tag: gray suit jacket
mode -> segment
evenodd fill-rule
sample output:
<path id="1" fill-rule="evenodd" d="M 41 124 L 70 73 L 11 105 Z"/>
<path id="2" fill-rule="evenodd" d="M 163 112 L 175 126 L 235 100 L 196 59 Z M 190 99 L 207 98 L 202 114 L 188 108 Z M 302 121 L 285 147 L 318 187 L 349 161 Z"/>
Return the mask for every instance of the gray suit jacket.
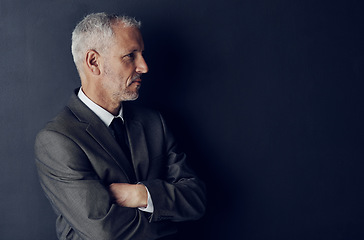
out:
<path id="1" fill-rule="evenodd" d="M 56 224 L 58 239 L 91 239 L 95 240 L 128 239 L 154 239 L 174 233 L 176 229 L 174 222 L 197 219 L 205 212 L 205 192 L 204 185 L 187 166 L 185 154 L 178 149 L 175 140 L 166 126 L 164 120 L 158 112 L 125 104 L 123 106 L 123 112 L 128 135 L 132 158 L 132 162 L 127 159 L 112 135 L 108 127 L 73 93 L 68 104 L 60 114 L 53 120 L 37 135 L 35 146 L 36 162 L 42 188 L 58 216 Z M 154 214 L 148 214 L 137 209 L 122 207 L 114 203 L 108 191 L 108 185 L 118 182 L 123 183 L 135 183 L 140 182 L 147 186 L 152 198 L 154 206 Z"/>

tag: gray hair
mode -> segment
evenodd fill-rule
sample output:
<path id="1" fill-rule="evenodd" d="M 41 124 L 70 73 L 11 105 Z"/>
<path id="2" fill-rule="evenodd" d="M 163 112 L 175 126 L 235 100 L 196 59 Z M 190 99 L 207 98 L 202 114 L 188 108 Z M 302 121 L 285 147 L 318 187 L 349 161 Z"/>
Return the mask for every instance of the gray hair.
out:
<path id="1" fill-rule="evenodd" d="M 106 52 L 112 43 L 114 33 L 112 28 L 113 24 L 115 24 L 119 22 L 123 23 L 125 27 L 135 27 L 139 29 L 141 26 L 141 22 L 132 17 L 124 16 L 120 16 L 111 14 L 101 13 L 93 13 L 86 16 L 82 21 L 78 23 L 74 30 L 72 34 L 72 44 L 71 48 L 74 62 L 79 72 L 80 72 L 83 59 L 85 53 L 89 50 L 94 50 L 100 52 Z"/>

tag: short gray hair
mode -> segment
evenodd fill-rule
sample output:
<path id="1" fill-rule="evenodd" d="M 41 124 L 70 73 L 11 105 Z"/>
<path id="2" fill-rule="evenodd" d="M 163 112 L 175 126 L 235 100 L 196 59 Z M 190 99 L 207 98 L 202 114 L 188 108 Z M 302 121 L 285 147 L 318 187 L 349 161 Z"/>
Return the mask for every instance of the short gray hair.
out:
<path id="1" fill-rule="evenodd" d="M 82 21 L 78 23 L 74 30 L 72 34 L 72 44 L 71 48 L 74 61 L 77 68 L 80 73 L 83 58 L 85 53 L 89 50 L 94 50 L 100 52 L 106 52 L 112 43 L 114 33 L 112 27 L 112 26 L 118 22 L 122 22 L 126 27 L 135 27 L 139 29 L 141 26 L 141 22 L 132 17 L 124 16 L 120 16 L 112 14 L 102 13 L 93 13 L 86 16 Z"/>

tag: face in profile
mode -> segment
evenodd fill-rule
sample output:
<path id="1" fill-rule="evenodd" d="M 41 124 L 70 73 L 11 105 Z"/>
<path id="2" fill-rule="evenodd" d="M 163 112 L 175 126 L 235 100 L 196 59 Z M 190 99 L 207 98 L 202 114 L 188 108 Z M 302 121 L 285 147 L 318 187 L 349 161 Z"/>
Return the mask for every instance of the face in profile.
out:
<path id="1" fill-rule="evenodd" d="M 136 27 L 125 27 L 122 23 L 118 23 L 113 26 L 114 34 L 114 39 L 108 51 L 104 55 L 104 67 L 102 85 L 114 102 L 128 101 L 137 99 L 139 95 L 139 89 L 141 85 L 141 75 L 148 71 L 148 67 L 143 57 L 144 45 L 141 33 Z"/>

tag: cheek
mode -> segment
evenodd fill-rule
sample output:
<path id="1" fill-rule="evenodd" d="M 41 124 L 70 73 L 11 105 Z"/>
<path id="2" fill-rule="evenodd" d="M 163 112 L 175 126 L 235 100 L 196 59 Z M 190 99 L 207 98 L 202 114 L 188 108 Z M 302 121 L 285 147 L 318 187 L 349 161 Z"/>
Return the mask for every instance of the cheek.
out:
<path id="1" fill-rule="evenodd" d="M 109 74 L 110 79 L 113 83 L 114 87 L 118 87 L 116 88 L 121 89 L 128 87 L 132 78 L 133 77 L 135 73 L 135 69 L 133 64 L 129 63 L 123 63 L 116 66 L 112 66 L 114 67 L 113 70 L 115 71 L 110 71 Z"/>
<path id="2" fill-rule="evenodd" d="M 119 70 L 120 70 L 119 72 L 123 74 L 125 77 L 128 76 L 132 76 L 135 72 L 136 71 L 135 64 L 133 63 L 123 63 L 125 64 L 121 64 Z"/>

